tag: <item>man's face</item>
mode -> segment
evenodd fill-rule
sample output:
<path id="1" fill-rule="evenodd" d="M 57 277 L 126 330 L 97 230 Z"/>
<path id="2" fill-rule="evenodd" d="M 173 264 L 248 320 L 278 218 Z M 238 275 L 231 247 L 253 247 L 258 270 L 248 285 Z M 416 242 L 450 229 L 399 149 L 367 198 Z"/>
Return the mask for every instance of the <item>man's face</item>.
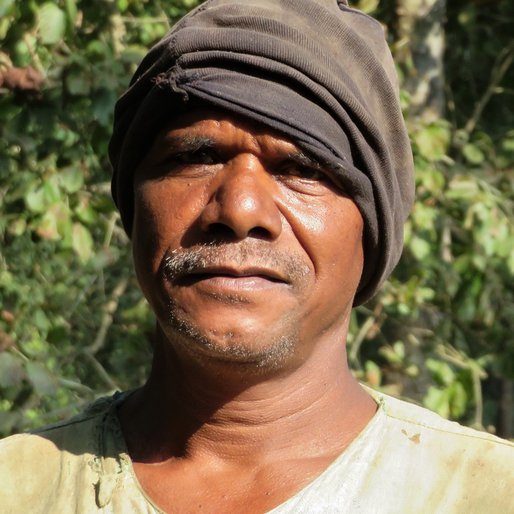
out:
<path id="1" fill-rule="evenodd" d="M 172 127 L 161 132 L 135 174 L 135 210 L 133 234 L 134 262 L 139 281 L 167 338 L 179 351 L 198 357 L 270 367 L 305 358 L 316 342 L 325 337 L 340 337 L 342 345 L 354 295 L 360 279 L 363 264 L 362 237 L 363 222 L 357 207 L 331 180 L 320 167 L 289 140 L 275 132 L 240 118 L 215 111 L 196 111 L 176 120 Z"/>

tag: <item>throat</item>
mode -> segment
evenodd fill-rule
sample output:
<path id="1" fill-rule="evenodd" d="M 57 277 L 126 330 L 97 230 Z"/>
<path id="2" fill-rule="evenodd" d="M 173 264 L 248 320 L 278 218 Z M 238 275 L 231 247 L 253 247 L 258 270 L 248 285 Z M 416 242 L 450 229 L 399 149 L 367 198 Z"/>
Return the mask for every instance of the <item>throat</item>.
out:
<path id="1" fill-rule="evenodd" d="M 148 497 L 165 512 L 249 512 L 266 512 L 287 501 L 318 477 L 338 458 L 365 427 L 376 411 L 376 404 L 351 376 L 341 373 L 331 381 L 323 380 L 325 388 L 298 377 L 293 380 L 283 379 L 252 387 L 231 396 L 213 392 L 211 384 L 192 382 L 177 374 L 174 387 L 163 389 L 163 382 L 151 382 L 128 398 L 120 407 L 119 416 L 136 477 Z"/>
<path id="2" fill-rule="evenodd" d="M 134 463 L 134 471 L 138 481 L 148 497 L 165 512 L 211 513 L 228 512 L 262 513 L 267 512 L 289 500 L 320 476 L 335 458 L 317 459 L 305 459 L 265 463 L 258 467 L 216 461 L 206 457 L 190 460 L 175 460 L 157 466 Z"/>
<path id="3" fill-rule="evenodd" d="M 173 390 L 152 387 L 150 382 L 126 400 L 119 412 L 122 428 L 132 461 L 149 464 L 191 459 L 206 455 L 239 465 L 259 467 L 263 462 L 294 460 L 300 458 L 329 460 L 340 453 L 363 429 L 375 413 L 377 405 L 352 377 L 347 385 L 344 399 L 338 392 L 341 388 L 336 384 L 320 389 L 307 382 L 282 380 L 252 386 L 232 396 L 213 392 L 212 384 L 202 387 L 200 383 L 190 384 L 182 379 Z"/>

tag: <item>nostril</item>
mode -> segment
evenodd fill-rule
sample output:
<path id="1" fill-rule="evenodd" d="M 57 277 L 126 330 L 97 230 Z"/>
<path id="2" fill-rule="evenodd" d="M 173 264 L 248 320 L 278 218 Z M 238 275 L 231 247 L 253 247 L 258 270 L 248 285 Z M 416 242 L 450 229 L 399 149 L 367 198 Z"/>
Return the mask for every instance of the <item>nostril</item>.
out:
<path id="1" fill-rule="evenodd" d="M 208 227 L 208 231 L 211 236 L 222 239 L 233 239 L 236 235 L 233 229 L 227 225 L 223 223 L 218 222 L 216 223 L 211 223 Z"/>
<path id="2" fill-rule="evenodd" d="M 248 235 L 260 239 L 266 239 L 270 238 L 270 233 L 269 231 L 262 227 L 254 227 L 254 228 L 250 230 Z"/>
<path id="3" fill-rule="evenodd" d="M 239 233 L 229 226 L 223 223 L 218 222 L 216 223 L 211 223 L 208 227 L 207 233 L 213 240 L 222 241 L 228 241 L 246 237 L 253 237 L 259 239 L 269 239 L 271 235 L 269 231 L 262 227 L 257 226 L 252 228 L 248 231 L 245 230 L 244 233 Z"/>

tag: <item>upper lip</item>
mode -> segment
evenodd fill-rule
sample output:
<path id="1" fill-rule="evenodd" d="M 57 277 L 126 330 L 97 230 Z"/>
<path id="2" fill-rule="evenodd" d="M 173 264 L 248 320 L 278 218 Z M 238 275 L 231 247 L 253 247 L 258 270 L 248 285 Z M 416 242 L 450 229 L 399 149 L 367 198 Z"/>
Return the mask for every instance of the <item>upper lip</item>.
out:
<path id="1" fill-rule="evenodd" d="M 197 275 L 218 275 L 236 277 L 244 277 L 257 276 L 280 282 L 289 283 L 289 281 L 284 274 L 276 270 L 264 267 L 256 266 L 246 266 L 212 265 L 190 269 L 185 273 L 178 276 L 177 278 L 182 278 L 186 276 Z"/>

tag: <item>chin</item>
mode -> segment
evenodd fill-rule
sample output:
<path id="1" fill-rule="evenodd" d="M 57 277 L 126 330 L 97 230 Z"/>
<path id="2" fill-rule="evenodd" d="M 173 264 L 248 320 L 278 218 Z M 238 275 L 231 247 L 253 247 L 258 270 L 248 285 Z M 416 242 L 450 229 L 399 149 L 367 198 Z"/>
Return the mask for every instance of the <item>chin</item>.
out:
<path id="1" fill-rule="evenodd" d="M 281 330 L 272 335 L 268 329 L 266 341 L 262 339 L 263 330 L 254 330 L 223 326 L 225 327 L 203 329 L 199 324 L 179 315 L 172 309 L 165 323 L 159 323 L 166 338 L 182 354 L 186 353 L 188 357 L 204 362 L 226 364 L 247 369 L 253 368 L 257 370 L 277 370 L 286 366 L 295 353 L 298 343 L 298 334 L 296 330 Z"/>

